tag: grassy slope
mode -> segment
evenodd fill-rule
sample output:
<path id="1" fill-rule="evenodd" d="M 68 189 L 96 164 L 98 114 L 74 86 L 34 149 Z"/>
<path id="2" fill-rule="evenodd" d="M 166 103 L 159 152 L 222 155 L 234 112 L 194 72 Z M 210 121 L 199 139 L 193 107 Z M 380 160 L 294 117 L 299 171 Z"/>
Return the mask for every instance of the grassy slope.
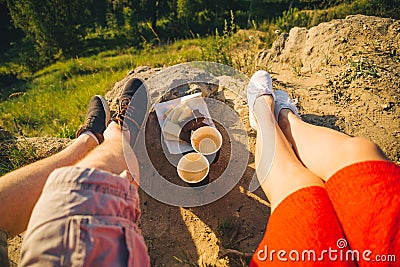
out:
<path id="1" fill-rule="evenodd" d="M 19 129 L 27 136 L 46 136 L 73 137 L 79 125 L 83 121 L 89 99 L 96 94 L 103 94 L 112 87 L 115 82 L 123 78 L 127 71 L 141 65 L 148 65 L 154 67 L 167 66 L 194 60 L 201 60 L 201 40 L 185 40 L 173 44 L 169 46 L 159 47 L 138 52 L 131 50 L 123 52 L 110 51 L 88 58 L 73 59 L 63 62 L 58 62 L 36 73 L 31 81 L 21 86 L 21 91 L 27 91 L 19 94 L 4 102 L 0 103 L 0 126 L 14 133 Z"/>

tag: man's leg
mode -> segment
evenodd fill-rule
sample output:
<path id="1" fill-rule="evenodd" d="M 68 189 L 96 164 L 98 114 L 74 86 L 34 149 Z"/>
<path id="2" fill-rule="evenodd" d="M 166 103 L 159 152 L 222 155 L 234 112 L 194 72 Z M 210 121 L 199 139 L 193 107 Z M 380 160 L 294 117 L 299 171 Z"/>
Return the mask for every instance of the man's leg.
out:
<path id="1" fill-rule="evenodd" d="M 127 169 L 123 153 L 121 127 L 113 123 L 107 128 L 104 142 L 93 150 L 83 159 L 73 166 L 57 169 L 49 176 L 42 193 L 33 210 L 25 236 L 22 244 L 20 265 L 25 266 L 143 266 L 148 266 L 147 248 L 136 224 L 140 217 L 139 198 L 137 188 L 127 179 L 118 175 Z M 134 170 L 130 168 L 133 173 L 138 174 L 138 169 Z M 136 265 L 131 263 L 136 261 Z"/>
<path id="2" fill-rule="evenodd" d="M 43 187 L 50 173 L 57 168 L 72 165 L 84 157 L 91 150 L 97 146 L 97 142 L 90 135 L 81 135 L 72 144 L 62 151 L 48 158 L 38 161 L 7 174 L 0 178 L 0 228 L 7 232 L 11 236 L 21 233 L 26 229 L 32 210 L 40 195 Z"/>
<path id="3" fill-rule="evenodd" d="M 147 113 L 148 99 L 147 90 L 141 79 L 133 78 L 126 83 L 119 99 L 119 106 L 117 111 L 112 118 L 112 121 L 104 132 L 104 143 L 75 165 L 79 167 L 94 168 L 116 174 L 120 174 L 125 170 L 132 184 L 138 187 L 139 177 L 139 168 L 137 159 L 133 149 L 137 140 L 140 131 L 145 121 Z M 126 160 L 132 161 L 131 169 L 129 173 Z"/>
<path id="4" fill-rule="evenodd" d="M 145 243 L 136 224 L 140 217 L 139 197 L 135 181 L 126 178 L 138 177 L 139 173 L 138 164 L 134 152 L 126 146 L 124 134 L 130 133 L 131 139 L 126 140 L 134 143 L 146 113 L 137 106 L 130 115 L 130 119 L 135 120 L 134 129 L 130 129 L 131 123 L 122 132 L 122 127 L 131 101 L 145 102 L 147 108 L 147 98 L 143 100 L 144 95 L 135 93 L 142 83 L 128 82 L 121 96 L 119 109 L 104 133 L 104 142 L 73 166 L 57 169 L 49 176 L 39 200 L 33 210 L 26 234 L 21 249 L 21 259 L 20 264 L 24 266 L 42 266 L 46 265 L 57 266 L 149 266 L 149 259 Z M 134 162 L 128 171 L 126 160 Z M 123 153 L 129 150 L 126 158 Z M 120 174 L 126 171 L 128 175 Z"/>
<path id="5" fill-rule="evenodd" d="M 105 139 L 103 143 L 92 151 L 84 158 L 80 161 L 74 165 L 78 167 L 89 168 L 93 168 L 109 172 L 115 174 L 120 174 L 126 170 L 128 175 L 132 175 L 134 177 L 127 177 L 131 179 L 131 178 L 135 177 L 135 181 L 131 180 L 132 183 L 137 187 L 139 186 L 134 182 L 137 181 L 138 183 L 139 173 L 139 169 L 138 162 L 135 155 L 132 150 L 129 160 L 133 162 L 132 166 L 135 166 L 129 171 L 126 162 L 123 149 L 123 140 L 121 128 L 117 123 L 111 123 L 107 128 L 104 134 Z"/>
<path id="6" fill-rule="evenodd" d="M 6 232 L 11 236 L 25 231 L 33 208 L 37 201 L 42 191 L 44 185 L 50 173 L 57 168 L 73 165 L 84 157 L 103 140 L 103 134 L 105 127 L 106 120 L 109 116 L 108 105 L 102 97 L 94 96 L 90 103 L 87 117 L 87 121 L 78 132 L 78 138 L 68 147 L 57 154 L 14 171 L 0 178 L 0 228 Z"/>

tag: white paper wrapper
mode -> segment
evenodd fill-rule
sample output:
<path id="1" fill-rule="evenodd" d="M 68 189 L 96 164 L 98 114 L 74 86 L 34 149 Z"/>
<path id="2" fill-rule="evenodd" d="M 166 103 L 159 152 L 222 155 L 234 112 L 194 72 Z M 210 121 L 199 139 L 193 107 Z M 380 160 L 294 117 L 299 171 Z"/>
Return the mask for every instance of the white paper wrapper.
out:
<path id="1" fill-rule="evenodd" d="M 183 141 L 167 140 L 163 129 L 166 121 L 169 117 L 167 119 L 166 112 L 172 108 L 176 108 L 184 103 L 193 110 L 198 110 L 206 118 L 205 123 L 210 126 L 215 127 L 208 110 L 207 105 L 200 93 L 189 95 L 183 97 L 160 103 L 157 103 L 154 107 L 162 132 L 163 141 L 168 149 L 169 153 L 174 154 L 178 154 L 194 150 L 191 145 Z"/>

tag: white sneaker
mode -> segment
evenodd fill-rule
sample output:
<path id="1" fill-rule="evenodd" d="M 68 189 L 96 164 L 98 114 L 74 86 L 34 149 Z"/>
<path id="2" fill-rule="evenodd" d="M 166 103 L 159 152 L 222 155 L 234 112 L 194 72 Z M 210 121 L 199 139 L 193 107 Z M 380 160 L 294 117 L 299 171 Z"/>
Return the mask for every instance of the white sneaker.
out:
<path id="1" fill-rule="evenodd" d="M 292 100 L 288 94 L 284 91 L 280 90 L 276 90 L 275 93 L 274 113 L 276 121 L 278 122 L 279 114 L 280 113 L 282 109 L 290 109 L 296 116 L 300 118 L 296 105 L 298 102 L 297 98 Z"/>
<path id="2" fill-rule="evenodd" d="M 258 124 L 254 115 L 254 104 L 257 98 L 264 95 L 271 95 L 275 101 L 275 97 L 272 86 L 272 81 L 269 73 L 263 70 L 259 70 L 252 76 L 248 85 L 247 90 L 247 97 L 249 108 L 249 117 L 250 125 L 253 130 L 257 130 Z"/>

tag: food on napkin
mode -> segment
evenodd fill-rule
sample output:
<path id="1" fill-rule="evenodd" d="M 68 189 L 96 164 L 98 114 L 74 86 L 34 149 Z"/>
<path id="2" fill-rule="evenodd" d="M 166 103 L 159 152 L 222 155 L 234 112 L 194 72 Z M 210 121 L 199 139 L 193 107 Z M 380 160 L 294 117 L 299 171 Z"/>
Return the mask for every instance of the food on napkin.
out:
<path id="1" fill-rule="evenodd" d="M 197 109 L 193 110 L 187 105 L 185 103 L 175 108 L 174 107 L 170 109 L 165 113 L 167 117 L 166 121 L 163 128 L 164 136 L 166 140 L 177 141 L 184 141 L 190 144 L 190 137 L 192 132 L 201 127 L 206 126 L 205 119 L 204 115 Z"/>

